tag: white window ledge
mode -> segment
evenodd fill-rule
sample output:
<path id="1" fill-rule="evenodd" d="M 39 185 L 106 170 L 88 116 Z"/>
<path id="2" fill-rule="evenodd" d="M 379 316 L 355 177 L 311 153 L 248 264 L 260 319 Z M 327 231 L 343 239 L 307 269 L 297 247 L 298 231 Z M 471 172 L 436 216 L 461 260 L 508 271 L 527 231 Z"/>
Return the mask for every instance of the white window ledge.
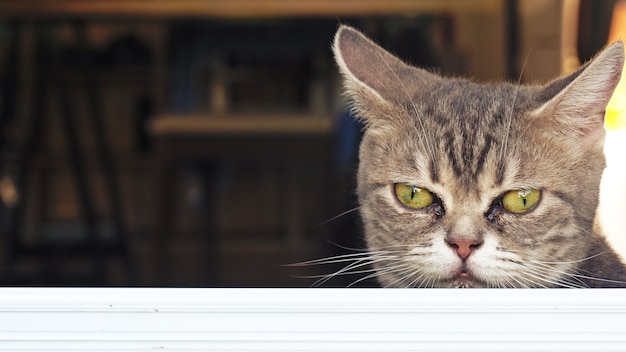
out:
<path id="1" fill-rule="evenodd" d="M 5 351 L 355 351 L 526 351 L 530 350 L 567 351 L 626 351 L 626 290 L 610 289 L 582 290 L 455 290 L 309 289 L 186 289 L 0 288 L 0 350 Z"/>

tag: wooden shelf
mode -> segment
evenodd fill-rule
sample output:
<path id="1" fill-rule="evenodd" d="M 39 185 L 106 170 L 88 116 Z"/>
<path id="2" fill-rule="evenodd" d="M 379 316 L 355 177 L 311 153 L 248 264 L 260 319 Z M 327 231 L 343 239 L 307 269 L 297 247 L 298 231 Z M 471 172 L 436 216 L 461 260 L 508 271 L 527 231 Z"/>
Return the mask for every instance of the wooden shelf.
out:
<path id="1" fill-rule="evenodd" d="M 28 18 L 39 17 L 47 18 L 70 17 L 125 17 L 129 19 L 137 19 L 137 17 L 162 19 L 169 18 L 251 18 L 329 16 L 405 15 L 436 11 L 459 12 L 489 12 L 500 11 L 503 0 L 493 0 L 470 1 L 464 0 L 362 0 L 249 0 L 33 0 L 29 1 L 0 1 L 0 18 Z"/>
<path id="2" fill-rule="evenodd" d="M 333 118 L 329 115 L 280 114 L 267 114 L 229 115 L 216 116 L 207 114 L 190 114 L 188 115 L 162 115 L 155 118 L 151 123 L 150 130 L 156 136 L 173 135 L 244 135 L 249 134 L 264 135 L 329 134 L 333 128 Z"/>

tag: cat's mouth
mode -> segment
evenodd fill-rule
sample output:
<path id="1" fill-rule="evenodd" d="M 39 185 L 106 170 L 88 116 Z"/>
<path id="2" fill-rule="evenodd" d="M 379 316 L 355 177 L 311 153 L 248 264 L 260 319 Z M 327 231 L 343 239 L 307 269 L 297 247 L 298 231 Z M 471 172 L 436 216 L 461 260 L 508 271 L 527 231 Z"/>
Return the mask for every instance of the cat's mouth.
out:
<path id="1" fill-rule="evenodd" d="M 471 280 L 472 278 L 471 274 L 465 269 L 464 269 L 458 273 L 456 277 L 457 280 Z"/>
<path id="2" fill-rule="evenodd" d="M 455 274 L 454 280 L 458 282 L 466 283 L 471 281 L 475 281 L 475 279 L 470 270 L 468 269 L 466 264 L 464 263 L 461 267 L 456 275 Z"/>
<path id="3" fill-rule="evenodd" d="M 451 287 L 462 288 L 469 288 L 476 287 L 477 283 L 472 274 L 464 267 L 456 274 L 456 275 L 453 280 L 452 283 Z"/>

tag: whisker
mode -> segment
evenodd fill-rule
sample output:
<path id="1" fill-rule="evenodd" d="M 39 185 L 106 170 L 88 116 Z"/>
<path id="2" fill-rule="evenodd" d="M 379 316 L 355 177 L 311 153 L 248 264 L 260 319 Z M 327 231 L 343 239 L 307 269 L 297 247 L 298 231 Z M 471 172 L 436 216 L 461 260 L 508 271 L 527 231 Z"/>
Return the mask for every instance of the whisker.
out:
<path id="1" fill-rule="evenodd" d="M 602 278 L 587 275 L 583 275 L 578 273 L 569 273 L 561 271 L 557 271 L 557 270 L 547 265 L 542 265 L 541 268 L 550 269 L 577 280 L 577 281 L 582 283 L 583 285 L 588 286 L 585 284 L 579 279 L 582 279 L 591 280 L 610 283 L 622 284 L 626 284 L 626 282 L 622 281 Z"/>
<path id="2" fill-rule="evenodd" d="M 312 227 L 314 229 L 325 225 L 342 217 L 349 214 L 354 212 L 360 209 L 362 207 L 358 206 L 351 209 L 345 211 L 339 214 Z"/>
<path id="3" fill-rule="evenodd" d="M 328 277 L 329 275 L 333 275 L 333 277 L 344 276 L 355 275 L 360 274 L 371 273 L 377 270 L 372 268 L 373 269 L 367 269 L 351 271 L 347 271 L 339 273 L 326 274 L 308 275 L 298 275 L 293 277 L 295 277 L 305 279 L 319 279 Z"/>
<path id="4" fill-rule="evenodd" d="M 582 282 L 577 283 L 569 281 L 562 279 L 552 279 L 545 276 L 546 272 L 546 268 L 553 272 L 564 276 L 567 278 L 571 278 L 571 274 L 562 271 L 551 267 L 546 267 L 526 266 L 529 270 L 524 273 L 527 274 L 534 278 L 550 284 L 557 287 L 572 288 L 586 288 L 586 285 Z"/>
<path id="5" fill-rule="evenodd" d="M 415 288 L 419 283 L 421 285 L 418 287 L 422 287 L 422 281 L 426 273 L 422 271 L 417 277 L 407 284 L 407 287 L 411 287 Z M 414 275 L 418 273 L 417 269 L 416 272 Z M 428 287 L 428 285 L 424 286 L 427 287 Z"/>
<path id="6" fill-rule="evenodd" d="M 334 272 L 325 276 L 324 278 L 317 281 L 311 286 L 317 287 L 325 283 L 334 278 L 351 272 L 355 269 L 360 268 L 365 266 L 369 266 L 379 262 L 395 258 L 395 256 L 369 256 L 371 257 L 363 258 L 359 259 L 341 269 Z"/>
<path id="7" fill-rule="evenodd" d="M 328 257 L 316 259 L 284 265 L 284 266 L 289 267 L 299 267 L 321 265 L 329 265 L 343 262 L 347 262 L 351 261 L 371 259 L 377 257 L 383 256 L 390 259 L 395 257 L 399 254 L 407 252 L 403 250 L 380 250 L 378 251 L 370 251 L 359 253 L 352 253 Z"/>
<path id="8" fill-rule="evenodd" d="M 510 261 L 520 267 L 518 270 L 502 270 L 508 277 L 524 287 L 529 287 L 524 283 L 528 283 L 533 287 L 547 287 L 545 284 L 558 287 L 577 288 L 584 288 L 588 286 L 574 274 L 558 268 L 554 265 L 565 265 L 581 261 L 563 262 L 546 262 L 537 260 L 528 259 L 519 261 Z M 510 250 L 508 252 L 515 253 L 518 251 Z M 547 274 L 556 274 L 551 277 Z M 590 258 L 586 258 L 582 260 L 587 260 Z"/>
<path id="9" fill-rule="evenodd" d="M 352 287 L 361 282 L 371 279 L 387 275 L 392 275 L 402 271 L 404 271 L 405 263 L 400 263 L 399 265 L 389 266 L 385 267 L 384 269 L 380 269 L 374 270 L 372 274 L 363 277 L 353 282 L 346 287 Z"/>
<path id="10" fill-rule="evenodd" d="M 364 252 L 371 252 L 372 250 L 372 248 L 362 248 L 350 247 L 336 243 L 336 242 L 329 240 L 326 241 L 326 242 L 340 249 L 346 250 L 348 251 L 359 252 L 363 253 Z"/>
<path id="11" fill-rule="evenodd" d="M 385 286 L 386 287 L 398 287 L 400 283 L 404 282 L 409 278 L 415 275 L 420 272 L 420 269 L 414 266 L 406 265 L 407 264 L 398 266 L 394 273 L 399 277 L 395 280 Z M 405 287 L 409 287 L 409 285 L 405 285 Z"/>
<path id="12" fill-rule="evenodd" d="M 359 260 L 371 258 L 373 256 L 391 252 L 385 251 L 381 251 L 377 252 L 355 253 L 341 255 L 324 258 L 317 259 L 301 262 L 284 265 L 290 267 L 295 267 L 308 266 L 319 265 L 334 264 L 343 262 Z"/>
<path id="13" fill-rule="evenodd" d="M 570 261 L 544 261 L 532 260 L 533 263 L 542 264 L 574 264 L 583 262 L 600 256 L 609 253 L 608 251 L 604 251 L 604 252 L 597 253 L 593 255 L 581 259 Z"/>
<path id="14" fill-rule="evenodd" d="M 544 284 L 548 284 L 554 287 L 570 287 L 564 283 L 560 282 L 561 281 L 551 279 L 544 276 L 541 270 L 534 269 L 532 270 L 528 270 L 524 272 L 524 278 L 528 281 L 532 283 L 533 287 L 546 288 L 549 288 Z M 531 280 L 531 278 L 534 279 L 536 280 Z"/>

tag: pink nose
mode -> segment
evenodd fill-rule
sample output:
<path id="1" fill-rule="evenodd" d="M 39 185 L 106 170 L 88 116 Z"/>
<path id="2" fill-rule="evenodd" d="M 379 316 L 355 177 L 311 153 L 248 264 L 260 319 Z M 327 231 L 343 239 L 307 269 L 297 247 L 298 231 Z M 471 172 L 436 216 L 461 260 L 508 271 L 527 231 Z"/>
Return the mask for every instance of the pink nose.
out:
<path id="1" fill-rule="evenodd" d="M 473 251 L 477 249 L 482 245 L 482 241 L 477 240 L 457 239 L 450 240 L 446 239 L 446 243 L 453 249 L 454 249 L 459 257 L 464 261 L 471 255 Z"/>

